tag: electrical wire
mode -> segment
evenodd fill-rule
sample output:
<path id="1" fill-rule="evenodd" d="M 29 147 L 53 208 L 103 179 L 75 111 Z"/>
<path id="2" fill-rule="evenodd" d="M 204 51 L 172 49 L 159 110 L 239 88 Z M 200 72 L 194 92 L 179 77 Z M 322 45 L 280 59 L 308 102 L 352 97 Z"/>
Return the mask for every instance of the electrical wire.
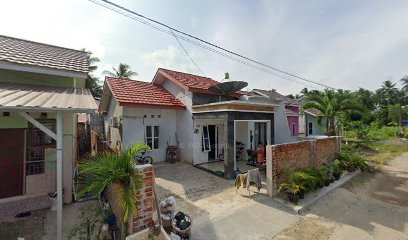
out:
<path id="1" fill-rule="evenodd" d="M 171 27 L 166 24 L 160 22 L 145 16 L 136 12 L 114 3 L 107 0 L 88 0 L 94 3 L 109 9 L 123 15 L 133 19 L 150 26 L 156 29 L 161 31 L 166 32 L 165 30 L 148 22 L 149 21 L 164 27 L 170 30 L 172 32 L 167 32 L 168 34 L 175 35 L 174 32 L 178 33 L 213 47 L 251 62 L 273 70 L 292 77 L 314 84 L 327 88 L 336 89 L 325 84 L 324 84 L 310 80 L 288 72 L 279 69 L 275 67 L 269 65 L 234 52 L 225 48 L 216 45 L 207 41 L 194 36 L 184 32 Z M 183 40 L 187 41 L 191 43 L 191 39 L 187 40 L 179 35 L 175 38 L 179 38 Z M 196 42 L 192 44 L 202 47 L 202 44 L 197 44 Z M 284 79 L 281 75 L 274 74 L 275 76 L 280 77 Z M 140 18 L 133 17 L 134 14 Z M 146 19 L 147 21 L 140 19 L 141 18 Z M 102 2 L 106 4 L 102 4 Z"/>
<path id="2" fill-rule="evenodd" d="M 173 36 L 176 35 L 178 39 L 181 39 L 185 41 L 205 49 L 222 56 L 255 69 L 286 80 L 314 89 L 315 87 L 304 83 L 276 73 L 269 70 L 244 61 L 244 60 L 231 56 L 223 52 L 217 50 L 205 45 L 201 44 L 183 36 L 172 33 L 169 30 L 161 28 L 127 13 L 114 8 L 108 5 L 104 5 L 103 3 L 98 2 L 98 0 L 88 0 L 96 4 L 106 8 L 120 14 L 124 16 L 142 23 L 162 32 Z M 326 86 L 330 89 L 331 87 Z"/>
<path id="3" fill-rule="evenodd" d="M 170 28 L 171 33 L 172 33 L 182 49 L 183 49 L 186 54 L 193 64 L 194 64 L 204 77 L 206 77 L 206 76 L 198 65 L 194 60 L 189 54 L 180 41 L 171 29 Z"/>

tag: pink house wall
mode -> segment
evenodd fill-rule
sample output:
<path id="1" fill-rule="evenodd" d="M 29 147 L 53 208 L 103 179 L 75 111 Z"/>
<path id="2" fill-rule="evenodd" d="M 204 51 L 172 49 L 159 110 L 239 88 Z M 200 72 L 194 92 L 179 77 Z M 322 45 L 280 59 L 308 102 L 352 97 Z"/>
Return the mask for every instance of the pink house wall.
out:
<path id="1" fill-rule="evenodd" d="M 298 136 L 299 134 L 299 116 L 287 116 L 287 119 L 289 127 L 290 134 L 292 135 L 292 124 L 295 124 L 295 132 L 294 136 Z M 299 107 L 290 106 L 286 106 L 286 109 L 288 109 L 294 112 L 299 113 Z"/>

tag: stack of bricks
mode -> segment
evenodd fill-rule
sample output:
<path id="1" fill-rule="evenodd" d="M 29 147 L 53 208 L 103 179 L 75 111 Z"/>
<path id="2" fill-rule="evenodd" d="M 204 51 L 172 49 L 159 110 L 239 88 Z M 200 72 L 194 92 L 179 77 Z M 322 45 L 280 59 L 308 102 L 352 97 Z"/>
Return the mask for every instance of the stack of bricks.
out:
<path id="1" fill-rule="evenodd" d="M 153 221 L 154 201 L 153 186 L 154 182 L 153 167 L 149 163 L 145 165 L 139 165 L 136 167 L 137 173 L 141 178 L 142 188 L 136 193 L 135 200 L 136 200 L 137 212 L 132 218 L 130 230 L 129 233 L 134 233 L 150 227 Z"/>

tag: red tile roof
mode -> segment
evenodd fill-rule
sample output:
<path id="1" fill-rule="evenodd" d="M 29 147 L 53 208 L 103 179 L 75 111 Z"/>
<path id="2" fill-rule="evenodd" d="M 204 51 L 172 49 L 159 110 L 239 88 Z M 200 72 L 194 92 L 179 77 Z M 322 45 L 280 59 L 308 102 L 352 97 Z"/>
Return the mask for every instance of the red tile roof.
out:
<path id="1" fill-rule="evenodd" d="M 168 92 L 164 89 L 159 86 L 154 85 L 150 83 L 134 80 L 119 78 L 106 77 L 106 81 L 113 95 L 121 106 L 132 106 L 137 107 L 160 108 L 185 109 L 185 106 L 181 102 Z"/>
<path id="2" fill-rule="evenodd" d="M 218 95 L 208 90 L 208 88 L 215 85 L 220 83 L 220 82 L 210 78 L 176 71 L 160 68 L 159 68 L 157 73 L 161 74 L 180 87 L 186 90 L 193 92 L 197 92 L 216 95 Z M 242 95 L 239 91 L 238 93 L 231 94 L 231 96 L 238 97 Z M 156 84 L 156 76 L 151 83 Z"/>

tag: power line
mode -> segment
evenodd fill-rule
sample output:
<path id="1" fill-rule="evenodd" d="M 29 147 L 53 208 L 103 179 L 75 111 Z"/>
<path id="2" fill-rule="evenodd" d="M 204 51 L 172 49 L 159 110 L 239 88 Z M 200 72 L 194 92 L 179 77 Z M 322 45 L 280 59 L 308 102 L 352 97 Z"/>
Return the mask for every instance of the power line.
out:
<path id="1" fill-rule="evenodd" d="M 277 73 L 267 69 L 263 67 L 266 67 L 295 78 L 327 88 L 335 89 L 327 85 L 312 81 L 284 71 L 278 69 L 251 59 L 218 46 L 173 28 L 167 25 L 157 21 L 144 16 L 126 8 L 106 0 L 89 0 L 89 1 L 132 19 L 156 29 L 160 31 L 176 37 L 178 41 L 181 39 L 195 45 L 235 61 L 253 68 L 286 80 L 288 80 L 304 86 L 314 88 L 311 86 L 303 83 L 299 81 Z M 166 28 L 162 28 L 153 24 L 149 22 L 150 21 L 165 27 Z M 183 34 L 184 35 L 179 35 L 174 33 L 173 31 Z M 201 41 L 197 42 L 189 38 L 197 39 L 196 40 Z M 140 17 L 148 20 L 148 21 L 143 20 L 137 17 Z M 236 57 L 226 54 L 228 53 L 235 55 Z M 212 46 L 218 49 L 212 48 L 206 45 Z M 252 63 L 247 62 L 242 59 L 252 62 Z M 255 65 L 256 64 L 261 65 L 262 67 Z M 205 43 L 203 44 L 199 42 L 201 42 Z"/>
<path id="2" fill-rule="evenodd" d="M 188 57 L 201 73 L 205 78 L 206 76 L 198 65 L 189 54 L 180 41 L 171 29 L 170 28 L 171 33 L 172 33 L 179 44 L 180 46 L 184 51 Z"/>

